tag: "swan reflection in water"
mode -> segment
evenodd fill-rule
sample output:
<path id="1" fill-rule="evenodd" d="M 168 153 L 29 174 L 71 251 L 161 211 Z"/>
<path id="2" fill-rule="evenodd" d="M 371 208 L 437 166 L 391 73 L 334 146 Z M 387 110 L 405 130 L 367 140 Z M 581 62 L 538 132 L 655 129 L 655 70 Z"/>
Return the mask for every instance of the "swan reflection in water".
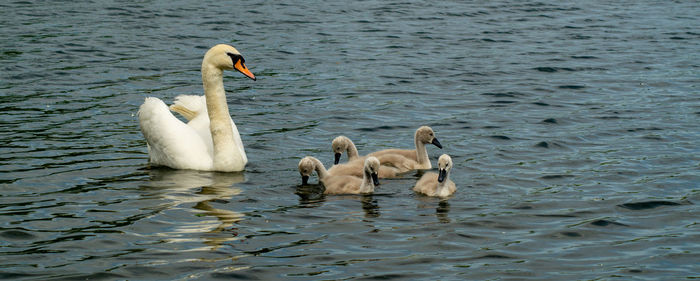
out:
<path id="1" fill-rule="evenodd" d="M 380 217 L 381 214 L 379 210 L 380 208 L 377 199 L 376 199 L 370 194 L 368 195 L 363 195 L 361 200 L 362 204 L 362 207 L 365 213 L 365 218 L 376 218 Z"/>
<path id="2" fill-rule="evenodd" d="M 440 200 L 436 209 L 436 215 L 438 219 L 439 222 L 444 223 L 449 223 L 450 221 L 448 215 L 450 208 L 450 206 L 447 200 Z"/>
<path id="3" fill-rule="evenodd" d="M 416 195 L 416 199 L 419 201 L 418 208 L 421 209 L 430 209 L 435 208 L 435 215 L 439 223 L 450 223 L 451 221 L 448 215 L 450 209 L 450 205 L 447 199 L 441 198 L 431 197 L 420 195 Z"/>
<path id="4" fill-rule="evenodd" d="M 229 199 L 241 193 L 241 189 L 235 187 L 232 185 L 245 181 L 244 173 L 227 173 L 186 170 L 175 170 L 164 168 L 152 168 L 149 172 L 150 180 L 145 187 L 152 192 L 151 197 L 167 200 L 162 209 L 188 208 L 188 204 L 195 204 L 191 208 L 196 210 L 192 217 L 200 218 L 190 221 L 183 220 L 177 223 L 175 230 L 169 233 L 160 233 L 169 236 L 169 241 L 181 241 L 191 239 L 192 234 L 202 233 L 201 239 L 203 243 L 212 249 L 216 249 L 226 242 L 238 239 L 237 229 L 234 225 L 245 217 L 242 213 L 213 207 L 211 203 L 227 203 Z M 206 218 L 215 218 L 215 220 Z"/>
<path id="5" fill-rule="evenodd" d="M 340 199 L 349 199 L 360 201 L 362 209 L 365 214 L 365 218 L 376 218 L 381 215 L 378 201 L 373 194 L 353 195 L 354 194 L 342 195 L 325 195 L 323 185 L 319 184 L 308 184 L 304 185 L 296 185 L 295 194 L 299 196 L 299 206 L 305 208 L 313 208 L 320 207 L 323 203 L 329 199 L 331 200 Z"/>

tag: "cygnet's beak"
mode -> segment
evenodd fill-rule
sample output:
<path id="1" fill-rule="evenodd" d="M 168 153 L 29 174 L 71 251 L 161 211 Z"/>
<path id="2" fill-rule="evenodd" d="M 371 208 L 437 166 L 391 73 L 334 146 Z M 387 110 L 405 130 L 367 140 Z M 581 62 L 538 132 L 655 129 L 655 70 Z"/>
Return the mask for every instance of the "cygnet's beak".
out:
<path id="1" fill-rule="evenodd" d="M 309 176 L 302 176 L 302 185 L 307 185 L 308 183 Z"/>
<path id="2" fill-rule="evenodd" d="M 442 183 L 445 180 L 447 173 L 446 169 L 439 169 L 438 180 L 438 182 Z"/>
<path id="3" fill-rule="evenodd" d="M 235 69 L 243 74 L 249 78 L 253 80 L 257 80 L 256 79 L 254 75 L 245 65 L 241 60 L 238 60 L 234 66 Z"/>
<path id="4" fill-rule="evenodd" d="M 441 149 L 443 148 L 441 144 L 438 140 L 437 138 L 433 138 L 433 141 L 431 143 Z"/>
<path id="5" fill-rule="evenodd" d="M 335 153 L 334 158 L 335 156 L 334 165 L 339 163 L 340 159 L 342 155 L 341 153 Z"/>
<path id="6" fill-rule="evenodd" d="M 373 182 L 374 185 L 377 186 L 379 185 L 378 176 L 378 174 L 376 173 L 372 173 L 371 175 Z"/>

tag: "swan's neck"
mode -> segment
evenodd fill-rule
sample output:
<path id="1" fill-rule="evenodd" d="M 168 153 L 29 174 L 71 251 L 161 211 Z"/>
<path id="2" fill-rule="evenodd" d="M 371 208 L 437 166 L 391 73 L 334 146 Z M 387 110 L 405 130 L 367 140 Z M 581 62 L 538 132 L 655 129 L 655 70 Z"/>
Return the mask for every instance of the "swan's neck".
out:
<path id="1" fill-rule="evenodd" d="M 312 158 L 312 160 L 314 163 L 314 167 L 319 177 L 319 180 L 324 180 L 328 175 L 328 173 L 325 167 L 320 160 L 316 159 L 317 158 Z"/>
<path id="2" fill-rule="evenodd" d="M 213 142 L 214 154 L 214 169 L 218 171 L 239 171 L 243 170 L 244 162 L 240 153 L 235 146 L 231 122 L 223 84 L 223 70 L 205 62 L 202 65 L 202 77 L 209 119 L 210 119 L 210 129 Z"/>
<path id="3" fill-rule="evenodd" d="M 363 179 L 362 183 L 360 187 L 360 193 L 370 193 L 374 192 L 374 187 L 375 189 L 374 183 L 371 176 L 368 172 L 364 171 L 363 174 Z"/>
<path id="4" fill-rule="evenodd" d="M 419 140 L 416 134 L 416 137 L 414 138 L 416 150 L 417 161 L 422 167 L 422 169 L 429 169 L 432 167 L 429 159 L 428 156 L 427 150 L 424 143 Z"/>
<path id="5" fill-rule="evenodd" d="M 357 149 L 354 143 L 350 140 L 348 140 L 349 144 L 346 151 L 348 156 L 348 160 L 354 160 L 360 157 Z"/>
<path id="6" fill-rule="evenodd" d="M 442 182 L 438 182 L 436 191 L 436 195 L 444 197 L 445 195 L 446 197 L 449 192 L 449 185 L 448 183 L 450 182 L 449 175 L 450 177 L 449 171 L 448 171 L 445 176 L 445 178 Z"/>

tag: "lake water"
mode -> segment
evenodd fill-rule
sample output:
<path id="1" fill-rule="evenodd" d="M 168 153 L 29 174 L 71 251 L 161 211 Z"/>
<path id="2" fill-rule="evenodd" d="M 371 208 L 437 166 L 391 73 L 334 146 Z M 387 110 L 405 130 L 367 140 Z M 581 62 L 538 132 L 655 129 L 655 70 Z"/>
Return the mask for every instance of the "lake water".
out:
<path id="1" fill-rule="evenodd" d="M 188 280 L 192 279 L 311 280 L 367 279 L 442 280 L 676 280 L 700 278 L 700 230 L 698 226 L 700 194 L 700 34 L 698 1 L 454 1 L 417 3 L 396 1 L 243 1 L 205 5 L 194 1 L 94 1 L 0 2 L 0 155 L 0 278 L 32 280 Z M 231 71 L 224 76 L 230 110 L 243 138 L 250 161 L 245 172 L 229 174 L 150 168 L 136 113 L 145 96 L 156 96 L 169 103 L 179 94 L 202 94 L 200 63 L 205 50 L 220 42 L 238 47 L 258 82 Z M 392 147 L 411 148 L 413 132 L 421 125 L 431 125 L 444 148 L 427 148 L 434 167 L 440 153 L 452 155 L 457 193 L 446 201 L 417 195 L 410 190 L 421 173 L 410 173 L 398 179 L 383 180 L 376 194 L 369 196 L 321 196 L 316 185 L 302 187 L 296 164 L 306 154 L 332 165 L 331 139 L 342 134 L 354 140 L 361 154 Z"/>

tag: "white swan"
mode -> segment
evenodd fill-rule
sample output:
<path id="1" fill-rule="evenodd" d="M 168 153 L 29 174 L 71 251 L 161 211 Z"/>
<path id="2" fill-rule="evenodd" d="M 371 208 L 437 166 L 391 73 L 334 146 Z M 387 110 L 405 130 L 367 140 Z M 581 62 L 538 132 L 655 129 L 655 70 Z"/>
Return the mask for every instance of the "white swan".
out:
<path id="1" fill-rule="evenodd" d="M 237 128 L 230 117 L 223 84 L 223 70 L 231 70 L 235 69 L 251 79 L 255 80 L 255 76 L 245 67 L 245 61 L 241 55 L 234 47 L 222 43 L 213 47 L 205 54 L 201 68 L 204 91 L 204 96 L 198 101 L 194 98 L 179 96 L 172 110 L 178 112 L 190 120 L 188 124 L 183 123 L 173 115 L 163 101 L 154 97 L 148 97 L 141 106 L 138 113 L 142 133 L 147 140 L 150 163 L 154 165 L 162 165 L 177 169 L 185 169 L 229 172 L 242 171 L 247 163 L 247 158 Z"/>
<path id="2" fill-rule="evenodd" d="M 386 149 L 368 154 L 368 156 L 374 156 L 380 158 L 382 165 L 387 165 L 397 167 L 400 173 L 418 169 L 428 169 L 432 168 L 425 145 L 428 144 L 433 144 L 442 150 L 442 146 L 436 137 L 433 130 L 427 126 L 421 126 L 415 131 L 414 140 L 416 149 L 411 150 L 403 149 Z"/>
<path id="3" fill-rule="evenodd" d="M 448 178 L 453 165 L 450 155 L 444 154 L 439 157 L 438 164 L 439 174 L 437 174 L 430 172 L 423 175 L 416 184 L 413 189 L 416 192 L 424 194 L 428 196 L 447 197 L 453 194 L 456 190 L 456 184 Z"/>
<path id="4" fill-rule="evenodd" d="M 368 157 L 364 162 L 362 178 L 349 175 L 338 175 L 329 173 L 319 159 L 309 156 L 301 159 L 298 165 L 299 172 L 302 177 L 302 184 L 307 184 L 309 177 L 315 170 L 318 175 L 320 182 L 324 184 L 325 189 L 324 194 L 365 194 L 374 192 L 375 187 L 379 184 L 378 179 L 378 172 L 380 165 L 379 159 L 372 157 Z"/>

